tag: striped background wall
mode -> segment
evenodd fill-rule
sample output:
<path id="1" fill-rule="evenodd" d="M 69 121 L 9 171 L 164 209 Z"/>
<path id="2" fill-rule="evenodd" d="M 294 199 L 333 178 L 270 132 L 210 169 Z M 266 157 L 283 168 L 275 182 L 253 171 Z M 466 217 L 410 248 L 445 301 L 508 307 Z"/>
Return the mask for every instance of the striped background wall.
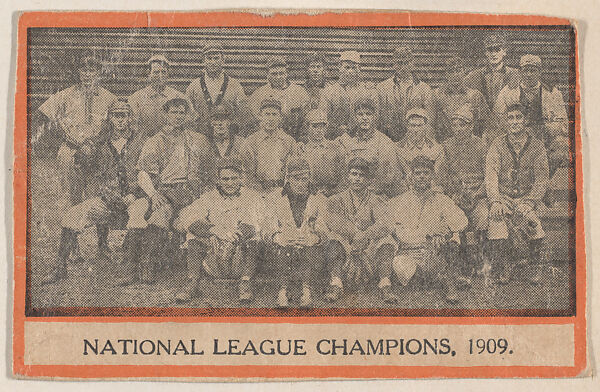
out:
<path id="1" fill-rule="evenodd" d="M 403 29 L 389 28 L 218 28 L 186 29 L 182 28 L 154 29 L 37 29 L 29 29 L 29 88 L 31 108 L 35 109 L 51 94 L 76 82 L 74 64 L 83 53 L 93 52 L 104 60 L 103 79 L 104 86 L 117 95 L 126 96 L 145 86 L 146 71 L 145 62 L 152 54 L 162 53 L 175 63 L 171 72 L 171 84 L 183 92 L 191 80 L 199 76 L 203 69 L 202 50 L 207 43 L 220 42 L 225 49 L 226 68 L 230 75 L 239 78 L 248 94 L 266 81 L 265 62 L 269 55 L 278 54 L 287 56 L 291 63 L 290 76 L 295 82 L 303 83 L 305 75 L 303 59 L 309 51 L 322 51 L 327 55 L 327 79 L 335 79 L 339 52 L 345 50 L 358 50 L 362 56 L 364 77 L 376 82 L 392 75 L 391 52 L 396 45 L 407 45 L 415 51 L 417 76 L 435 87 L 444 80 L 444 59 L 455 53 L 464 57 L 470 69 L 483 64 L 481 41 L 490 29 L 424 28 Z M 560 88 L 568 101 L 568 73 L 570 46 L 569 29 L 503 30 L 510 43 L 508 65 L 516 65 L 520 56 L 527 52 L 542 56 L 544 81 Z"/>

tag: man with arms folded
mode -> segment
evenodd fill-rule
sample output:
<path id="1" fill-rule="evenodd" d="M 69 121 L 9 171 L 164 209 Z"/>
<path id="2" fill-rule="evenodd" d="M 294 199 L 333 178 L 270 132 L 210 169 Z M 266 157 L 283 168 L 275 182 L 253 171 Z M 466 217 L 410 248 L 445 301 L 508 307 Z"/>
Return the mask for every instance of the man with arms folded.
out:
<path id="1" fill-rule="evenodd" d="M 167 246 L 168 233 L 171 228 L 172 219 L 179 209 L 190 204 L 195 197 L 211 187 L 210 174 L 212 161 L 209 159 L 211 152 L 208 140 L 203 134 L 190 130 L 184 121 L 190 109 L 186 100 L 180 98 L 176 98 L 166 102 L 163 108 L 167 117 L 167 125 L 159 132 L 147 140 L 142 149 L 138 163 L 138 183 L 146 197 L 138 199 L 130 206 L 128 228 L 142 230 L 142 242 L 138 245 L 141 252 L 140 262 L 135 259 L 134 263 L 141 262 L 142 282 L 151 283 L 155 280 L 155 267 L 166 263 L 179 250 L 174 248 L 174 243 Z M 179 239 L 174 236 L 174 241 Z"/>
<path id="2" fill-rule="evenodd" d="M 360 99 L 368 98 L 372 101 L 375 108 L 374 113 L 375 118 L 377 119 L 379 111 L 376 106 L 378 103 L 378 94 L 374 83 L 362 80 L 360 64 L 361 62 L 359 53 L 355 51 L 345 51 L 340 54 L 339 75 L 338 82 L 329 84 L 325 88 L 323 92 L 324 108 L 326 110 L 329 121 L 329 128 L 326 137 L 332 140 L 349 132 L 353 132 L 357 123 L 354 114 L 354 109 L 356 101 Z"/>
<path id="3" fill-rule="evenodd" d="M 325 221 L 329 231 L 329 240 L 326 253 L 332 278 L 324 300 L 330 302 L 336 302 L 342 293 L 345 284 L 353 285 L 360 284 L 361 280 L 370 280 L 374 277 L 378 279 L 378 286 L 384 303 L 395 304 L 399 299 L 393 294 L 391 286 L 392 262 L 395 250 L 395 243 L 390 235 L 389 222 L 389 213 L 385 200 L 371 191 L 369 185 L 373 178 L 373 164 L 357 156 L 349 161 L 347 174 L 349 182 L 349 189 L 330 197 L 327 202 Z"/>
<path id="4" fill-rule="evenodd" d="M 541 279 L 541 268 L 544 261 L 544 240 L 545 234 L 535 209 L 545 195 L 549 180 L 548 161 L 545 148 L 542 142 L 530 134 L 530 130 L 525 125 L 525 108 L 518 103 L 507 107 L 505 116 L 510 132 L 497 138 L 491 145 L 486 157 L 485 183 L 488 201 L 490 205 L 488 235 L 490 243 L 490 256 L 493 270 L 497 273 L 499 283 L 505 284 L 509 282 L 516 258 L 529 259 L 534 271 L 529 276 L 530 281 L 536 285 Z"/>
<path id="5" fill-rule="evenodd" d="M 281 126 L 285 132 L 298 141 L 301 136 L 302 127 L 309 103 L 309 97 L 304 87 L 291 82 L 288 77 L 288 65 L 286 60 L 280 56 L 276 56 L 271 58 L 267 65 L 267 84 L 260 87 L 250 96 L 251 108 L 255 118 L 260 121 L 263 101 L 270 98 L 278 100 L 281 104 L 281 109 L 282 121 Z"/>
<path id="6" fill-rule="evenodd" d="M 329 140 L 325 138 L 325 134 L 328 122 L 325 112 L 319 109 L 314 109 L 307 114 L 308 143 L 298 143 L 298 154 L 304 158 L 310 166 L 311 184 L 317 191 L 321 192 L 328 197 L 337 192 L 342 181 L 345 175 L 345 159 L 344 150 L 338 142 Z"/>
<path id="7" fill-rule="evenodd" d="M 242 165 L 238 157 L 227 157 L 219 160 L 217 164 L 218 178 L 217 188 L 203 194 L 190 205 L 182 209 L 174 225 L 179 230 L 186 233 L 188 245 L 188 256 L 187 261 L 188 281 L 185 287 L 176 296 L 177 302 L 184 303 L 191 301 L 202 290 L 207 278 L 239 279 L 239 300 L 246 303 L 252 299 L 251 280 L 255 273 L 257 258 L 257 245 L 261 232 L 261 224 L 264 218 L 265 211 L 263 199 L 259 193 L 242 185 Z"/>
<path id="8" fill-rule="evenodd" d="M 432 182 L 434 174 L 434 164 L 432 160 L 424 156 L 418 156 L 410 162 L 412 185 L 411 189 L 399 196 L 389 201 L 389 208 L 393 222 L 393 235 L 397 242 L 398 253 L 393 262 L 394 270 L 401 284 L 406 285 L 418 269 L 427 280 L 441 282 L 444 288 L 444 296 L 447 301 L 453 303 L 458 301 L 456 289 L 456 279 L 460 270 L 458 254 L 459 234 L 467 227 L 468 221 L 462 210 L 447 196 L 435 190 L 432 186 Z"/>
<path id="9" fill-rule="evenodd" d="M 248 137 L 243 145 L 241 154 L 246 177 L 247 185 L 262 193 L 268 193 L 275 187 L 283 187 L 284 169 L 288 157 L 296 152 L 296 144 L 293 138 L 284 132 L 281 126 L 282 117 L 281 110 L 281 102 L 273 98 L 267 98 L 260 103 L 260 117 L 259 130 Z"/>
<path id="10" fill-rule="evenodd" d="M 407 128 L 406 123 L 406 115 L 409 109 L 420 108 L 425 109 L 430 119 L 430 123 L 434 123 L 433 118 L 434 113 L 433 98 L 433 92 L 428 84 L 417 79 L 414 74 L 414 60 L 412 51 L 407 47 L 402 46 L 395 49 L 393 53 L 394 76 L 379 83 L 377 87 L 379 98 L 380 117 L 381 131 L 388 136 L 394 141 L 399 141 L 405 136 Z"/>
<path id="11" fill-rule="evenodd" d="M 223 104 L 227 105 L 232 113 L 232 125 L 234 133 L 245 135 L 250 132 L 251 122 L 251 114 L 248 105 L 248 99 L 239 81 L 224 72 L 224 64 L 223 47 L 219 44 L 210 44 L 205 47 L 203 54 L 204 58 L 204 70 L 200 76 L 192 81 L 186 90 L 186 94 L 191 102 L 197 115 L 197 129 L 203 133 L 208 131 L 211 109 L 215 106 Z"/>
<path id="12" fill-rule="evenodd" d="M 376 116 L 376 108 L 373 100 L 365 97 L 356 101 L 354 105 L 354 114 L 356 126 L 351 135 L 347 133 L 337 139 L 344 149 L 347 163 L 355 157 L 360 157 L 375 164 L 373 178 L 370 182 L 370 188 L 375 194 L 384 196 L 388 198 L 396 196 L 405 190 L 405 174 L 396 144 L 388 137 L 375 128 Z"/>
<path id="13" fill-rule="evenodd" d="M 309 164 L 304 158 L 293 157 L 288 160 L 286 174 L 286 183 L 283 188 L 275 188 L 266 199 L 266 204 L 269 208 L 265 225 L 265 239 L 270 246 L 270 254 L 274 256 L 277 269 L 277 281 L 279 290 L 277 300 L 278 307 L 287 307 L 289 303 L 288 294 L 288 287 L 292 280 L 300 279 L 302 286 L 302 294 L 300 300 L 300 306 L 306 307 L 312 303 L 310 285 L 325 256 L 324 247 L 326 243 L 326 227 L 323 220 L 326 198 L 320 193 L 315 193 L 311 185 Z"/>
<path id="14" fill-rule="evenodd" d="M 160 131 L 166 124 L 166 119 L 164 110 L 162 110 L 164 104 L 168 101 L 175 98 L 187 99 L 184 94 L 173 88 L 167 85 L 169 74 L 170 63 L 164 55 L 153 55 L 148 61 L 148 86 L 147 86 L 131 95 L 128 100 L 132 108 L 134 124 L 137 132 L 141 133 L 145 140 Z M 187 120 L 192 122 L 195 118 L 195 112 L 189 111 Z"/>

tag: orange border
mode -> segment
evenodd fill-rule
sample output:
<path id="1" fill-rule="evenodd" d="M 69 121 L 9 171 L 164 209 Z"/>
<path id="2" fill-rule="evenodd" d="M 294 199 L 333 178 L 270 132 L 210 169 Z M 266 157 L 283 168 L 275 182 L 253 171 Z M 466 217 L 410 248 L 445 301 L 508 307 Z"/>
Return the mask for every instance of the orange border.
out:
<path id="1" fill-rule="evenodd" d="M 191 317 L 175 318 L 179 322 L 331 323 L 394 324 L 574 324 L 575 353 L 573 367 L 482 366 L 478 367 L 323 366 L 71 366 L 24 365 L 24 321 L 45 322 L 172 322 L 174 318 L 146 317 L 91 317 L 25 318 L 27 210 L 27 152 L 27 27 L 152 27 L 315 26 L 402 26 L 550 25 L 570 25 L 570 20 L 540 16 L 394 12 L 366 13 L 359 12 L 285 15 L 277 14 L 266 17 L 255 14 L 235 12 L 189 13 L 95 12 L 29 12 L 21 15 L 18 26 L 17 84 L 15 98 L 14 163 L 14 296 L 13 319 L 13 374 L 31 377 L 97 378 L 149 377 L 224 378 L 417 378 L 446 377 L 571 377 L 579 375 L 587 366 L 586 335 L 586 267 L 583 198 L 583 183 L 580 120 L 579 69 L 577 34 L 575 31 L 575 136 L 576 208 L 576 303 L 577 315 L 573 317 L 441 317 L 398 318 L 394 317 L 297 317 Z"/>

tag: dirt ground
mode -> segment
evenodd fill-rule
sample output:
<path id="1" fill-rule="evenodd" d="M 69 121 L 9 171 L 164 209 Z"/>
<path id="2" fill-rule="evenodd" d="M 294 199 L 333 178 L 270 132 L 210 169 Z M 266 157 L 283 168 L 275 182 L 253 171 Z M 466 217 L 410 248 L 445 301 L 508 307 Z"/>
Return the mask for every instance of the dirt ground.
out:
<path id="1" fill-rule="evenodd" d="M 96 259 L 95 227 L 80 235 L 80 246 L 86 261 L 79 264 L 71 263 L 68 268 L 68 278 L 55 284 L 40 286 L 39 282 L 52 266 L 56 257 L 60 232 L 60 219 L 66 208 L 66 202 L 61 194 L 56 168 L 51 160 L 34 160 L 32 167 L 31 185 L 32 201 L 31 230 L 31 298 L 33 308 L 63 307 L 176 307 L 175 294 L 185 283 L 185 267 L 181 263 L 161 272 L 153 285 L 139 284 L 126 287 L 115 287 L 114 283 L 124 272 L 124 267 L 117 256 L 112 260 Z M 448 308 L 467 309 L 567 309 L 570 304 L 568 270 L 567 263 L 559 260 L 545 266 L 543 283 L 535 287 L 518 278 L 506 286 L 484 286 L 482 278 L 475 278 L 472 288 L 460 292 L 459 302 L 455 305 L 447 304 L 436 289 L 423 286 L 415 278 L 406 288 L 394 283 L 394 289 L 401 302 L 394 308 L 407 309 L 423 308 L 428 309 Z M 316 283 L 313 292 L 314 307 L 359 308 L 385 308 L 390 307 L 382 302 L 374 283 L 358 290 L 345 292 L 340 301 L 333 305 L 323 302 L 324 281 Z M 239 307 L 237 300 L 237 285 L 234 281 L 218 280 L 207 283 L 203 297 L 182 306 L 189 307 Z M 276 307 L 277 289 L 268 276 L 261 275 L 254 283 L 255 298 L 249 307 Z M 111 248 L 117 249 L 121 238 L 120 232 L 111 232 L 109 239 Z M 292 289 L 292 307 L 297 306 L 299 293 Z"/>

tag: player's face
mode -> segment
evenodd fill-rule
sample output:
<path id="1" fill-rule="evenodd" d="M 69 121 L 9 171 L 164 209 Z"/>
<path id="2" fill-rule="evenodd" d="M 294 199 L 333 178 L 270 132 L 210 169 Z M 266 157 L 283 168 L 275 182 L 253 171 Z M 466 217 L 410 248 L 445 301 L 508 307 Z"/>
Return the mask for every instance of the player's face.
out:
<path id="1" fill-rule="evenodd" d="M 310 79 L 316 81 L 320 81 L 323 79 L 324 75 L 324 69 L 325 71 L 324 64 L 321 62 L 311 62 L 308 67 L 308 75 Z"/>
<path id="2" fill-rule="evenodd" d="M 261 128 L 266 131 L 273 131 L 277 129 L 280 125 L 282 117 L 280 111 L 276 108 L 266 107 L 261 110 L 260 119 Z"/>
<path id="3" fill-rule="evenodd" d="M 314 141 L 320 141 L 324 139 L 326 127 L 328 125 L 324 122 L 309 122 L 308 130 L 308 134 L 309 140 Z"/>
<path id="4" fill-rule="evenodd" d="M 230 122 L 228 119 L 212 119 L 211 121 L 211 125 L 213 130 L 213 134 L 216 139 L 224 139 L 228 137 L 229 136 Z"/>
<path id="5" fill-rule="evenodd" d="M 396 75 L 400 76 L 401 77 L 409 76 L 413 69 L 413 64 L 411 60 L 407 59 L 398 58 L 394 60 L 394 68 Z"/>
<path id="6" fill-rule="evenodd" d="M 122 131 L 128 128 L 130 117 L 128 112 L 113 112 L 110 116 L 110 120 L 112 124 L 114 129 L 118 131 Z"/>
<path id="7" fill-rule="evenodd" d="M 295 195 L 308 195 L 309 191 L 309 186 L 310 176 L 308 172 L 304 173 L 294 173 L 288 177 L 288 181 L 291 193 Z"/>
<path id="8" fill-rule="evenodd" d="M 207 72 L 210 73 L 219 73 L 222 71 L 223 65 L 223 57 L 221 53 L 210 53 L 205 56 L 205 67 Z"/>
<path id="9" fill-rule="evenodd" d="M 495 66 L 501 63 L 504 59 L 506 55 L 506 49 L 500 46 L 492 46 L 486 48 L 485 53 L 487 59 L 490 65 Z"/>
<path id="10" fill-rule="evenodd" d="M 522 67 L 520 70 L 521 79 L 526 86 L 535 86 L 541 79 L 541 71 L 539 67 L 535 66 L 527 65 L 529 66 Z"/>
<path id="11" fill-rule="evenodd" d="M 372 110 L 368 108 L 360 108 L 355 112 L 358 125 L 359 126 L 361 130 L 367 130 L 371 129 L 373 122 L 374 118 L 374 114 Z"/>
<path id="12" fill-rule="evenodd" d="M 461 139 L 465 139 L 471 135 L 473 130 L 473 124 L 468 122 L 461 118 L 453 118 L 452 121 L 452 128 L 454 135 Z"/>
<path id="13" fill-rule="evenodd" d="M 232 169 L 227 168 L 220 170 L 219 176 L 219 183 L 220 187 L 225 194 L 230 195 L 236 194 L 240 189 L 242 184 L 241 177 L 240 173 Z"/>
<path id="14" fill-rule="evenodd" d="M 420 191 L 424 191 L 430 189 L 432 183 L 433 173 L 431 169 L 425 168 L 420 168 L 418 167 L 412 170 L 413 186 L 415 190 Z"/>
<path id="15" fill-rule="evenodd" d="M 359 78 L 360 72 L 359 64 L 351 61 L 342 61 L 340 65 L 340 81 L 344 84 L 358 82 Z"/>
<path id="16" fill-rule="evenodd" d="M 79 70 L 79 74 L 81 83 L 86 87 L 90 87 L 97 84 L 99 80 L 100 74 L 100 70 L 96 68 L 92 67 L 84 67 Z"/>
<path id="17" fill-rule="evenodd" d="M 523 112 L 517 110 L 507 112 L 507 119 L 510 133 L 517 134 L 523 131 L 525 126 L 525 118 Z"/>
<path id="18" fill-rule="evenodd" d="M 348 176 L 351 189 L 355 191 L 361 191 L 367 188 L 368 182 L 366 174 L 361 170 L 355 168 L 349 169 Z"/>
<path id="19" fill-rule="evenodd" d="M 178 127 L 184 124 L 186 116 L 186 110 L 185 106 L 181 105 L 182 106 L 171 106 L 167 114 L 167 119 L 168 123 L 174 127 Z"/>
<path id="20" fill-rule="evenodd" d="M 149 79 L 151 84 L 157 86 L 164 86 L 166 82 L 168 75 L 168 71 L 167 67 L 164 63 L 155 61 L 150 64 Z"/>
<path id="21" fill-rule="evenodd" d="M 267 77 L 269 82 L 273 88 L 278 89 L 284 89 L 287 83 L 288 75 L 287 68 L 282 66 L 281 67 L 273 67 L 269 69 Z"/>

